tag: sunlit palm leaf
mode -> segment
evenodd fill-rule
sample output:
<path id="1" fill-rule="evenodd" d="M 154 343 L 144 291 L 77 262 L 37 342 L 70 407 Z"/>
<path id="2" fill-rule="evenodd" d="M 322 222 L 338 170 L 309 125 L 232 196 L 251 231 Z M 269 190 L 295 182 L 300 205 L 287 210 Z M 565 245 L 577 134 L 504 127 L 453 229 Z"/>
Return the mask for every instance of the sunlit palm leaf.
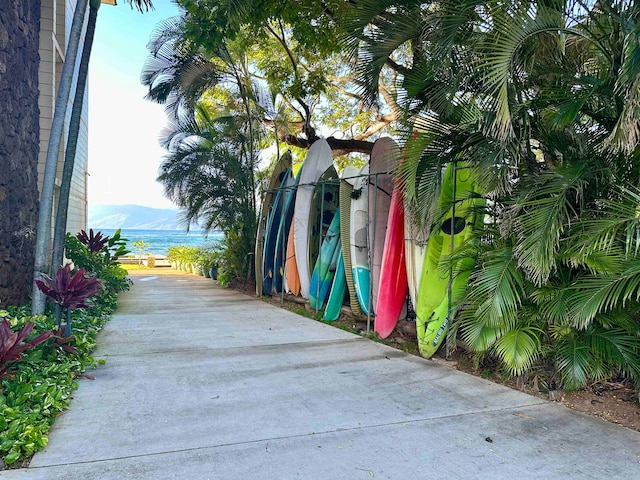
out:
<path id="1" fill-rule="evenodd" d="M 571 300 L 571 308 L 570 313 L 572 325 L 578 328 L 586 328 L 598 313 L 612 311 L 618 308 L 623 308 L 629 301 L 637 301 L 640 297 L 640 259 L 634 258 L 628 262 L 626 268 L 617 276 L 591 275 L 585 275 L 577 279 L 574 285 L 575 293 Z"/>
<path id="2" fill-rule="evenodd" d="M 537 358 L 539 357 L 541 344 L 539 338 L 540 332 L 536 329 L 532 327 L 521 327 L 509 331 L 505 333 L 496 341 L 495 348 L 496 353 L 502 361 L 511 375 L 520 375 L 532 367 Z"/>

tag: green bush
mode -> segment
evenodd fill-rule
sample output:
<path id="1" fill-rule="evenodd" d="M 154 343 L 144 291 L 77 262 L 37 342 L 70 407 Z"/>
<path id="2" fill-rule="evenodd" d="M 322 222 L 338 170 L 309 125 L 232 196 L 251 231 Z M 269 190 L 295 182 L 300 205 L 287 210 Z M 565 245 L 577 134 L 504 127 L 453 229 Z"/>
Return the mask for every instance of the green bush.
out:
<path id="1" fill-rule="evenodd" d="M 95 348 L 95 338 L 97 333 L 107 320 L 109 309 L 103 312 L 100 308 L 93 307 L 86 310 L 74 310 L 73 346 L 77 349 L 78 354 L 69 354 L 60 346 L 51 340 L 35 347 L 24 355 L 22 359 L 14 364 L 9 376 L 0 381 L 0 456 L 7 465 L 26 459 L 47 445 L 49 430 L 57 415 L 68 407 L 73 390 L 77 387 L 77 379 L 88 367 L 95 367 L 96 363 L 89 353 Z M 46 316 L 29 316 L 25 307 L 0 312 L 1 316 L 7 316 L 14 329 L 19 328 L 31 320 L 35 325 L 33 335 L 53 330 L 55 326 L 55 317 L 52 311 Z"/>
<path id="2" fill-rule="evenodd" d="M 107 237 L 108 239 L 103 248 L 96 250 L 82 243 L 82 232 L 75 237 L 67 233 L 65 248 L 66 257 L 70 259 L 76 268 L 84 268 L 88 274 L 94 275 L 102 281 L 107 293 L 116 294 L 127 290 L 131 287 L 131 282 L 127 277 L 127 271 L 118 264 L 118 259 L 130 252 L 125 247 L 127 240 L 120 237 L 120 230 L 117 230 L 111 237 Z"/>
<path id="3" fill-rule="evenodd" d="M 79 378 L 87 368 L 94 368 L 103 361 L 97 361 L 90 355 L 96 345 L 96 336 L 117 306 L 117 294 L 129 288 L 130 283 L 126 277 L 126 271 L 117 264 L 117 258 L 125 253 L 118 231 L 100 251 L 92 251 L 76 237 L 67 236 L 67 257 L 73 261 L 76 267 L 83 268 L 102 281 L 105 286 L 101 294 L 91 297 L 91 307 L 72 311 L 72 337 L 64 339 L 53 337 L 23 353 L 22 358 L 12 363 L 5 378 L 0 379 L 0 458 L 8 465 L 24 461 L 48 444 L 48 433 L 56 417 L 68 407 Z M 14 332 L 29 322 L 34 322 L 34 328 L 28 339 L 56 329 L 55 309 L 49 306 L 45 315 L 30 316 L 28 306 L 10 308 L 6 311 L 0 311 L 0 317 L 7 317 Z M 86 238 L 94 239 L 93 235 Z"/>

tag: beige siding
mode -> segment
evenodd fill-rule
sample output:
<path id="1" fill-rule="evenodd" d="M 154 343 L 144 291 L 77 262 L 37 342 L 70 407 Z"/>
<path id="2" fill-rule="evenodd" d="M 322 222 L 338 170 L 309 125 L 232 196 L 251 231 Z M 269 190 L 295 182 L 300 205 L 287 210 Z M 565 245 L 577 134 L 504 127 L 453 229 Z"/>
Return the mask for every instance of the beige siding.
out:
<path id="1" fill-rule="evenodd" d="M 77 0 L 42 0 L 41 12 L 40 55 L 41 60 L 39 77 L 40 89 L 39 105 L 40 109 L 40 151 L 38 168 L 39 188 L 41 189 L 48 144 L 58 82 L 62 69 L 65 51 Z M 87 216 L 87 176 L 88 152 L 88 97 L 85 92 L 84 105 L 75 162 L 74 175 L 71 186 L 67 231 L 73 233 L 86 228 Z M 70 99 L 67 108 L 62 145 L 59 155 L 56 184 L 59 187 L 63 168 L 65 147 L 77 77 L 78 66 L 76 66 Z M 54 205 L 54 210 L 57 206 L 57 200 Z"/>

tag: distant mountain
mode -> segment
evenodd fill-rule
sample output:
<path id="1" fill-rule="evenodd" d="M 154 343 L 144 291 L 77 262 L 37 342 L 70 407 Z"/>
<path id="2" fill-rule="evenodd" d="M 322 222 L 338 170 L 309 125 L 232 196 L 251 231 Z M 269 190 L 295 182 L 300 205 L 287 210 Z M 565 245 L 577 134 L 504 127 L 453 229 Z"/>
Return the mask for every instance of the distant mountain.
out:
<path id="1" fill-rule="evenodd" d="M 161 209 L 153 208 L 137 205 L 91 205 L 89 209 L 88 227 L 95 229 L 116 229 L 120 228 L 130 230 L 130 229 L 143 230 L 185 230 L 178 222 L 178 211 L 170 209 Z"/>

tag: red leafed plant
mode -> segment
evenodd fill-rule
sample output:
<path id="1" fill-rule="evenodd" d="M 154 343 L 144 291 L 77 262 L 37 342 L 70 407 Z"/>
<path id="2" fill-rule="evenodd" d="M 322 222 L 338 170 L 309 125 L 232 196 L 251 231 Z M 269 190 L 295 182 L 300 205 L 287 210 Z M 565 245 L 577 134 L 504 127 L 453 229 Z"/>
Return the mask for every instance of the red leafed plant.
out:
<path id="1" fill-rule="evenodd" d="M 52 299 L 57 304 L 56 313 L 57 326 L 61 327 L 61 308 L 67 308 L 67 321 L 64 328 L 64 333 L 65 337 L 71 336 L 71 316 L 70 311 L 79 308 L 86 308 L 90 306 L 85 303 L 88 298 L 99 293 L 101 287 L 101 283 L 98 279 L 84 276 L 85 271 L 82 267 L 72 276 L 70 265 L 66 264 L 65 266 L 58 269 L 56 273 L 55 280 L 43 274 L 44 280 L 35 280 L 36 285 L 44 294 Z"/>
<path id="2" fill-rule="evenodd" d="M 10 323 L 5 317 L 0 324 L 0 379 L 6 376 L 11 363 L 20 360 L 24 351 L 32 348 L 53 336 L 54 332 L 50 331 L 41 334 L 26 343 L 24 341 L 32 331 L 34 326 L 34 322 L 29 322 L 24 325 L 20 331 L 13 332 Z"/>
<path id="3" fill-rule="evenodd" d="M 44 280 L 35 280 L 36 284 L 41 291 L 59 305 L 73 310 L 79 308 L 87 308 L 86 299 L 100 292 L 101 282 L 97 278 L 85 277 L 85 271 L 82 267 L 72 275 L 70 265 L 66 264 L 65 266 L 58 269 L 56 273 L 55 280 L 43 274 Z"/>
<path id="4" fill-rule="evenodd" d="M 109 237 L 104 235 L 99 231 L 94 234 L 93 229 L 90 229 L 89 234 L 88 234 L 83 230 L 79 232 L 76 236 L 80 242 L 86 246 L 92 254 L 94 253 L 102 251 L 108 243 Z"/>
<path id="5" fill-rule="evenodd" d="M 64 327 L 59 327 L 58 329 L 53 331 L 53 342 L 57 348 L 58 347 L 68 353 L 74 354 L 78 354 L 77 348 L 71 344 L 74 340 L 75 336 L 66 336 Z"/>

